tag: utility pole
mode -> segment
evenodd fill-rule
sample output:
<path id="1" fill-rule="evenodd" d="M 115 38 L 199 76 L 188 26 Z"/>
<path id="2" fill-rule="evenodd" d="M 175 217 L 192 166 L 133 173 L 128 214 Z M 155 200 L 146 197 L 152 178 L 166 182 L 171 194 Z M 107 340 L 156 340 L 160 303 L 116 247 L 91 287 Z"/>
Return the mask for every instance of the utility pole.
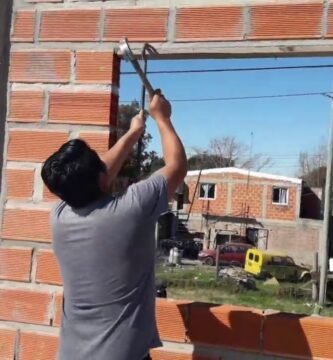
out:
<path id="1" fill-rule="evenodd" d="M 331 202 L 332 184 L 333 141 L 333 114 L 331 115 L 330 134 L 327 156 L 326 181 L 325 185 L 324 210 L 324 216 L 322 232 L 320 247 L 320 276 L 319 299 L 319 306 L 324 306 L 326 301 L 326 291 L 327 281 L 328 261 L 329 237 L 329 229 L 330 221 L 332 214 Z M 325 96 L 329 97 L 332 101 L 333 97 L 327 94 Z"/>

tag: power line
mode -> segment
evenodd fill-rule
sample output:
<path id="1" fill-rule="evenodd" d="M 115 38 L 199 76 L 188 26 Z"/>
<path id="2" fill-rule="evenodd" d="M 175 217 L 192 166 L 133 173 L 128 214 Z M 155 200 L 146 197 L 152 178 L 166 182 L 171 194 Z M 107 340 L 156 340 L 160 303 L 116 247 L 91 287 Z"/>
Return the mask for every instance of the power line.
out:
<path id="1" fill-rule="evenodd" d="M 207 98 L 194 98 L 174 99 L 169 101 L 174 102 L 204 102 L 225 101 L 230 101 L 251 100 L 262 99 L 285 98 L 294 97 L 317 96 L 319 95 L 323 96 L 327 96 L 329 94 L 333 94 L 331 91 L 325 91 L 321 92 L 313 92 L 303 93 L 281 94 L 264 95 L 250 96 L 227 97 Z M 126 100 L 124 101 L 120 101 L 120 103 L 131 103 L 137 100 Z"/>
<path id="2" fill-rule="evenodd" d="M 165 70 L 151 70 L 146 73 L 148 74 L 182 74 L 205 73 L 228 72 L 239 72 L 262 71 L 286 70 L 309 69 L 314 69 L 333 68 L 333 64 L 324 64 L 322 65 L 303 65 L 289 66 L 267 67 L 258 67 L 236 68 L 230 68 L 202 69 L 197 69 Z M 126 71 L 121 73 L 121 75 L 136 75 L 136 71 Z"/>

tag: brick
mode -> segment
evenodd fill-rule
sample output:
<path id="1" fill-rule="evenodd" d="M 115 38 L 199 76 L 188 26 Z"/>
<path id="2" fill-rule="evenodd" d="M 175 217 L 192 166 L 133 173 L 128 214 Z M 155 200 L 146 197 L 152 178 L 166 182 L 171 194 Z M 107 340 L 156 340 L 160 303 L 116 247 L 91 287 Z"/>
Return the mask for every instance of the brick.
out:
<path id="1" fill-rule="evenodd" d="M 50 192 L 44 184 L 43 189 L 43 200 L 45 201 L 49 201 L 53 202 L 59 200 L 59 198 L 55 195 Z"/>
<path id="2" fill-rule="evenodd" d="M 248 308 L 224 305 L 220 306 L 205 304 L 194 304 L 191 306 L 188 332 L 188 338 L 191 343 L 202 343 L 207 345 L 226 346 L 240 350 L 260 351 L 261 347 L 260 336 L 263 317 L 261 312 Z"/>
<path id="3" fill-rule="evenodd" d="M 24 209 L 5 209 L 4 213 L 2 233 L 2 237 L 5 239 L 19 240 L 24 241 L 47 242 L 51 242 L 51 234 L 49 222 L 49 210 L 43 209 L 44 210 Z"/>
<path id="4" fill-rule="evenodd" d="M 186 336 L 186 321 L 188 314 L 189 306 L 190 302 L 184 301 L 164 300 L 158 299 L 156 303 L 156 319 L 158 327 L 159 332 L 161 337 L 164 341 L 170 341 L 185 342 Z"/>
<path id="5" fill-rule="evenodd" d="M 104 40 L 119 41 L 120 38 L 126 37 L 131 41 L 148 41 L 152 42 L 157 41 L 165 41 L 167 36 L 167 31 L 168 9 L 164 8 L 147 8 L 135 9 L 111 9 L 106 11 L 104 35 Z"/>
<path id="6" fill-rule="evenodd" d="M 192 208 L 193 212 L 202 213 L 207 213 L 207 212 L 211 215 L 219 215 L 219 216 L 227 214 L 227 200 L 228 202 L 227 195 L 228 190 L 227 188 L 227 184 L 224 183 L 220 184 L 216 183 L 216 199 L 212 200 L 203 200 L 198 198 L 198 191 L 195 195 Z M 194 191 L 197 178 L 194 180 L 188 180 L 189 188 L 189 194 L 188 196 L 189 202 L 192 202 L 193 196 Z M 200 182 L 205 182 L 204 177 Z M 211 182 L 211 178 L 209 181 Z"/>
<path id="7" fill-rule="evenodd" d="M 10 101 L 10 106 L 8 118 L 8 121 L 23 122 L 38 122 L 42 120 L 43 114 L 43 108 L 44 98 L 43 91 L 28 91 L 16 90 L 11 92 Z"/>
<path id="8" fill-rule="evenodd" d="M 321 28 L 322 4 L 318 3 L 309 3 L 307 4 L 292 4 L 270 5 L 263 5 L 251 6 L 251 32 L 248 37 L 251 39 L 281 39 L 312 38 L 317 38 L 321 37 Z"/>
<path id="9" fill-rule="evenodd" d="M 52 297 L 49 293 L 35 290 L 14 289 L 2 288 L 0 291 L 0 320 L 46 325 L 50 325 L 49 312 L 49 308 L 51 304 Z"/>
<path id="10" fill-rule="evenodd" d="M 84 124 L 93 125 L 109 125 L 110 119 L 110 107 L 111 99 L 110 92 L 106 91 L 92 92 L 72 92 L 56 91 L 50 93 L 49 122 L 56 123 Z"/>
<path id="11" fill-rule="evenodd" d="M 57 336 L 49 334 L 24 331 L 20 331 L 20 339 L 19 360 L 55 360 L 56 358 L 59 344 L 59 340 Z"/>
<path id="12" fill-rule="evenodd" d="M 15 14 L 14 26 L 12 35 L 11 40 L 15 42 L 34 42 L 35 22 L 35 10 L 17 10 Z"/>
<path id="13" fill-rule="evenodd" d="M 79 136 L 79 137 L 87 142 L 89 146 L 91 146 L 99 155 L 103 155 L 109 148 L 109 138 L 110 136 L 108 131 L 97 131 L 95 132 L 81 132 Z"/>
<path id="14" fill-rule="evenodd" d="M 151 354 L 152 360 L 189 360 L 198 359 L 192 357 L 192 354 L 188 354 L 173 352 L 166 351 L 157 349 L 158 350 L 153 349 L 151 352 Z"/>
<path id="15" fill-rule="evenodd" d="M 92 83 L 111 84 L 119 86 L 119 77 L 120 69 L 119 62 L 116 55 L 112 52 L 103 52 L 81 51 L 77 51 L 76 56 L 76 83 Z"/>
<path id="16" fill-rule="evenodd" d="M 159 349 L 152 349 L 151 354 L 152 360 L 221 360 L 223 359 L 219 356 L 200 356 L 193 353 L 181 353 Z"/>
<path id="17" fill-rule="evenodd" d="M 0 280 L 6 280 L 21 281 L 30 282 L 30 275 L 32 256 L 32 248 L 0 248 Z"/>
<path id="18" fill-rule="evenodd" d="M 235 216 L 239 216 L 246 217 L 248 212 L 248 217 L 253 218 L 261 217 L 262 213 L 262 207 L 263 185 L 253 185 L 245 183 L 243 184 L 233 184 L 232 187 L 233 196 L 232 199 L 232 214 Z"/>
<path id="19" fill-rule="evenodd" d="M 33 194 L 34 184 L 34 169 L 6 169 L 6 179 L 7 199 L 31 199 Z"/>
<path id="20" fill-rule="evenodd" d="M 55 256 L 52 250 L 39 250 L 37 253 L 37 263 L 36 282 L 40 283 L 44 283 L 58 285 L 62 285 L 62 279 L 59 266 Z"/>
<path id="21" fill-rule="evenodd" d="M 56 293 L 55 302 L 55 315 L 53 321 L 53 326 L 58 327 L 59 327 L 61 323 L 61 319 L 63 311 L 63 294 L 61 293 L 57 294 Z"/>
<path id="22" fill-rule="evenodd" d="M 267 186 L 267 198 L 266 217 L 267 219 L 288 220 L 296 220 L 296 201 L 292 199 L 296 199 L 296 195 L 297 187 L 289 187 L 289 196 L 288 205 L 283 205 L 273 204 L 272 201 L 273 186 Z"/>
<path id="23" fill-rule="evenodd" d="M 14 359 L 15 348 L 15 344 L 17 333 L 15 330 L 0 328 L 0 359 L 3 360 L 10 360 Z"/>
<path id="24" fill-rule="evenodd" d="M 289 358 L 304 358 L 333 359 L 333 341 L 331 336 L 333 329 L 333 319 L 320 317 L 310 317 L 279 313 L 278 314 L 266 315 L 263 336 L 263 348 L 265 353 L 285 356 Z"/>
<path id="25" fill-rule="evenodd" d="M 40 41 L 96 41 L 99 37 L 99 30 L 100 10 L 90 9 L 81 10 L 73 9 L 69 9 L 67 10 L 53 10 L 43 11 L 41 14 L 41 22 Z"/>
<path id="26" fill-rule="evenodd" d="M 43 162 L 64 143 L 68 140 L 68 132 L 36 130 L 17 130 L 9 130 L 9 138 L 7 160 L 16 161 L 22 161 Z"/>
<path id="27" fill-rule="evenodd" d="M 241 6 L 226 6 L 224 7 L 182 8 L 177 10 L 176 27 L 176 41 L 199 41 L 222 40 L 239 40 L 243 38 L 243 17 L 242 12 L 243 10 Z"/>
<path id="28" fill-rule="evenodd" d="M 11 82 L 17 82 L 34 83 L 38 82 L 47 83 L 65 83 L 69 82 L 70 76 L 71 52 L 66 50 L 49 50 L 45 51 L 28 50 L 24 51 L 13 51 L 11 54 L 11 60 L 10 73 L 9 77 Z"/>

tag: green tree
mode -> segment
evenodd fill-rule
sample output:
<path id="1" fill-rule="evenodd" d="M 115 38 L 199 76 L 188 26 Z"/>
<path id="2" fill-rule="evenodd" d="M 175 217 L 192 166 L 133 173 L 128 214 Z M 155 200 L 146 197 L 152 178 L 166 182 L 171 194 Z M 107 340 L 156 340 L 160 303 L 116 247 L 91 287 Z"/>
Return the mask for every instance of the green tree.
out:
<path id="1" fill-rule="evenodd" d="M 189 158 L 189 168 L 194 170 L 196 169 L 232 167 L 237 167 L 259 171 L 264 168 L 271 166 L 271 160 L 270 158 L 259 153 L 252 154 L 248 146 L 240 141 L 239 141 L 233 136 L 223 136 L 225 137 L 211 139 L 207 149 L 194 148 L 195 154 Z"/>
<path id="2" fill-rule="evenodd" d="M 152 135 L 146 132 L 143 137 L 140 157 L 138 159 L 138 144 L 134 147 L 132 152 L 128 159 L 125 163 L 119 175 L 119 176 L 129 178 L 132 182 L 146 177 L 163 166 L 164 162 L 162 158 L 159 157 L 155 151 L 148 150 L 148 147 L 152 139 Z M 133 101 L 132 103 L 124 105 L 125 104 L 120 105 L 118 112 L 118 126 L 119 136 L 120 136 L 129 129 L 132 118 L 140 111 L 140 107 L 138 101 Z M 148 118 L 148 113 L 145 114 Z"/>

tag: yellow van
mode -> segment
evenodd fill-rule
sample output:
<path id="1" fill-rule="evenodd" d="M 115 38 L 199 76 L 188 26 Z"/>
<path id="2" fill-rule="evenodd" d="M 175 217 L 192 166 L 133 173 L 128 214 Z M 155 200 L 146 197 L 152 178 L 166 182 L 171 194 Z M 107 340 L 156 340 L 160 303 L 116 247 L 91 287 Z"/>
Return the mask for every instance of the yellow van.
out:
<path id="1" fill-rule="evenodd" d="M 308 268 L 302 267 L 297 265 L 291 257 L 282 254 L 265 252 L 258 249 L 249 249 L 247 252 L 245 262 L 245 271 L 250 274 L 251 274 L 260 279 L 264 279 L 274 277 L 279 280 L 290 281 L 302 281 L 306 282 L 311 280 L 311 275 Z"/>

